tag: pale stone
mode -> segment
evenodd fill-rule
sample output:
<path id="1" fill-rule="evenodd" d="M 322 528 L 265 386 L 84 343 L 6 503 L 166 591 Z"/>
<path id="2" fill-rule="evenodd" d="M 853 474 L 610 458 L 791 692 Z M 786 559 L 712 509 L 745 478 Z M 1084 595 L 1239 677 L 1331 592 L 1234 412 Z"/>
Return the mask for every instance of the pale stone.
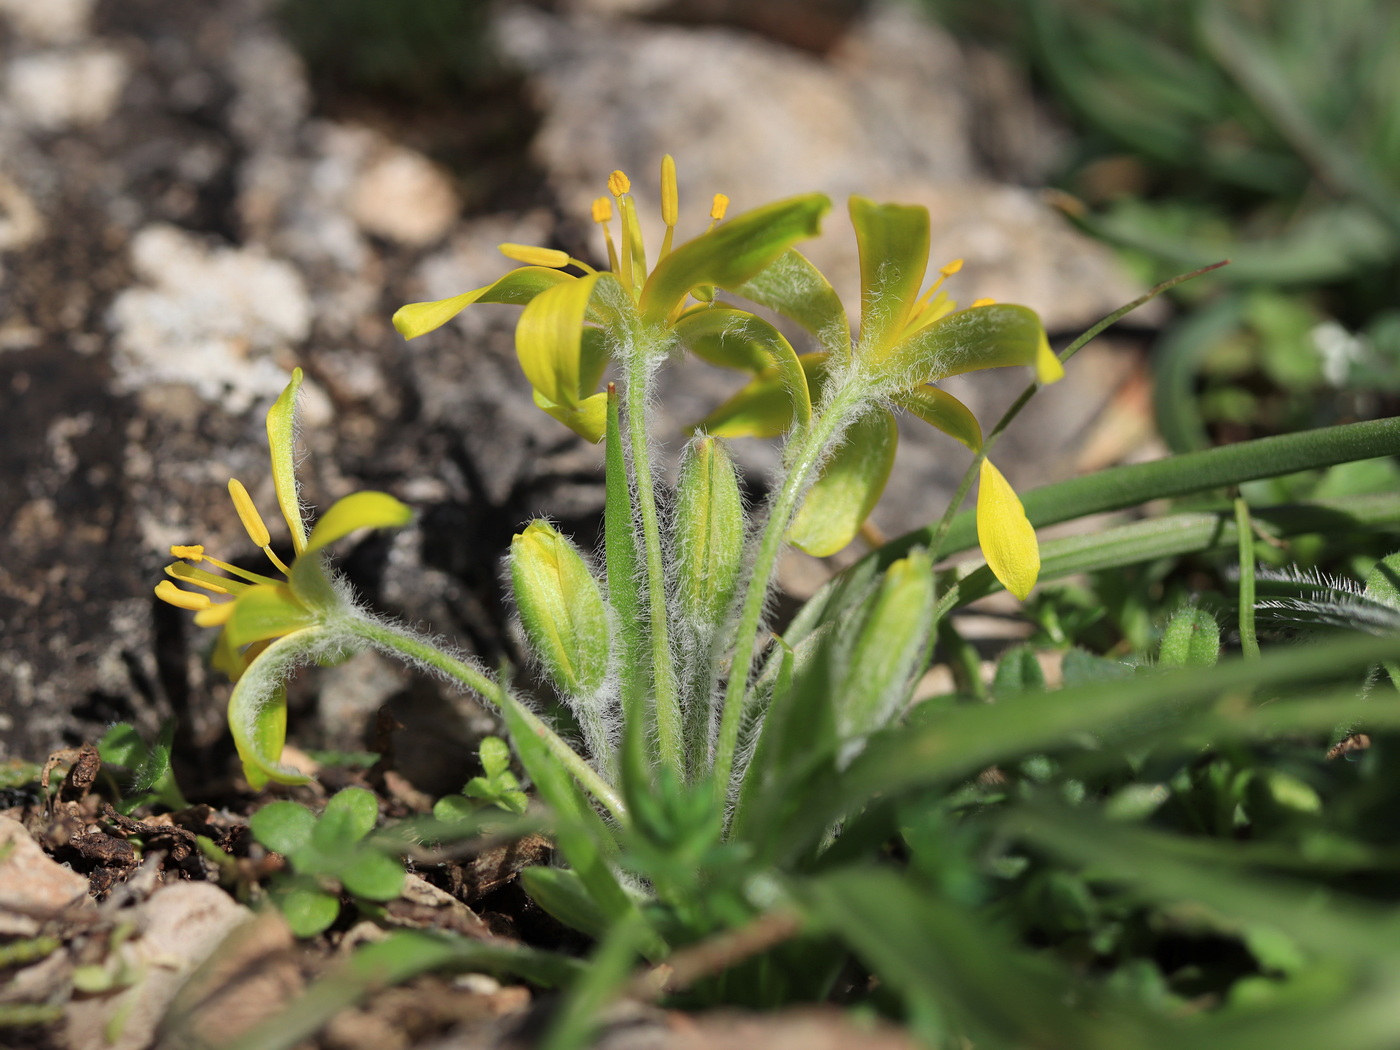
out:
<path id="1" fill-rule="evenodd" d="M 128 64 L 120 53 L 111 48 L 90 47 L 71 51 L 45 51 L 19 57 L 10 64 L 6 85 L 8 98 L 22 121 L 39 129 L 53 131 L 98 124 L 111 115 L 116 106 L 129 73 Z"/>
<path id="2" fill-rule="evenodd" d="M 230 413 L 244 412 L 259 400 L 277 396 L 289 380 L 288 370 L 272 356 L 307 338 L 311 323 L 311 305 L 299 274 L 291 266 L 256 249 L 207 248 L 199 239 L 167 225 L 150 225 L 133 238 L 131 254 L 134 267 L 147 284 L 119 293 L 110 310 L 116 337 L 114 384 L 119 392 L 133 392 L 155 382 L 182 382 L 194 388 L 205 401 L 221 402 Z"/>
<path id="3" fill-rule="evenodd" d="M 71 909 L 91 906 L 86 878 L 50 858 L 19 821 L 0 816 L 0 935 L 31 936 L 38 932 L 42 922 L 58 918 Z"/>
<path id="4" fill-rule="evenodd" d="M 349 196 L 350 213 L 366 232 L 406 245 L 422 247 L 443 239 L 457 219 L 459 204 L 450 179 L 445 172 L 422 155 L 406 148 L 396 147 L 382 152 L 361 174 Z"/>
<path id="5" fill-rule="evenodd" d="M 89 33 L 90 16 L 97 0 L 0 0 L 0 14 L 20 36 L 41 44 L 66 44 L 79 40 Z"/>

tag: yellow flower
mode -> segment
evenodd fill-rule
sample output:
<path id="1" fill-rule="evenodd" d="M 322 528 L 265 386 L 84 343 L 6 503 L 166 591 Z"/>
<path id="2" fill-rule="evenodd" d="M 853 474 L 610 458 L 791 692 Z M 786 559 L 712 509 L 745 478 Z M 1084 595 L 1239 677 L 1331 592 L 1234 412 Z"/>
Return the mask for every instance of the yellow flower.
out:
<path id="1" fill-rule="evenodd" d="M 712 300 L 714 288 L 737 288 L 766 267 L 798 239 L 813 235 L 830 202 L 818 193 L 772 204 L 723 223 L 729 198 L 716 194 L 711 204 L 709 228 L 701 235 L 673 249 L 679 206 L 674 160 L 666 156 L 661 169 L 663 239 L 655 266 L 650 268 L 628 176 L 617 170 L 608 179 L 609 195 L 595 200 L 591 215 L 603 232 L 610 269 L 601 271 L 559 250 L 512 244 L 499 246 L 505 256 L 528 265 L 510 272 L 492 284 L 448 299 L 405 305 L 394 314 L 394 325 L 409 340 L 438 328 L 472 303 L 511 303 L 525 306 L 516 329 L 517 354 L 538 406 L 590 441 L 600 441 L 605 428 L 606 394 L 598 389 L 610 355 L 620 358 L 636 353 L 664 353 L 676 342 L 687 343 L 687 301 L 693 298 L 702 308 Z M 619 236 L 612 235 L 615 203 Z M 566 266 L 581 271 L 581 276 L 563 272 Z"/>
<path id="2" fill-rule="evenodd" d="M 274 690 L 263 689 L 262 677 L 250 684 L 251 673 L 280 640 L 289 643 L 287 651 L 305 651 L 334 637 L 336 620 L 359 614 L 324 564 L 324 547 L 360 528 L 394 527 L 408 522 L 411 509 L 383 492 L 358 492 L 336 502 L 309 531 L 298 500 L 293 454 L 295 401 L 303 376 L 299 368 L 267 416 L 273 478 L 279 506 L 291 534 L 294 556 L 289 566 L 272 551 L 269 530 L 241 481 L 230 479 L 229 490 L 236 512 L 252 542 L 264 552 L 276 573 L 275 577 L 249 571 L 206 555 L 203 545 L 172 546 L 171 555 L 180 560 L 165 567 L 169 577 L 156 585 L 155 596 L 174 606 L 194 612 L 197 625 L 220 628 L 213 663 L 237 683 L 229 707 L 229 721 L 249 782 L 257 788 L 270 779 L 295 783 L 308 779 L 278 762 L 285 736 L 285 699 L 279 683 Z"/>

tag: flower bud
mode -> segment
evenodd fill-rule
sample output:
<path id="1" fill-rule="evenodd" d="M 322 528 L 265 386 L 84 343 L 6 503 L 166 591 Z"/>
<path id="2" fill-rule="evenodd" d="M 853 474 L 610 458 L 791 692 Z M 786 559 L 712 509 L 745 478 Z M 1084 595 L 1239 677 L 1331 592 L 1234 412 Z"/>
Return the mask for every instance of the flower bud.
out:
<path id="1" fill-rule="evenodd" d="M 606 677 L 609 653 L 609 632 L 607 610 L 599 587 L 574 545 L 546 521 L 537 520 L 513 537 L 509 561 L 513 591 L 527 639 L 557 688 L 568 697 L 595 693 Z"/>
<path id="2" fill-rule="evenodd" d="M 743 561 L 745 522 L 738 479 L 733 463 L 724 445 L 711 436 L 699 437 L 688 446 L 680 474 L 675 522 L 675 558 L 678 602 L 682 615 L 692 623 L 714 627 L 721 622 L 733 598 Z"/>
<path id="3" fill-rule="evenodd" d="M 934 601 L 933 566 L 926 552 L 918 548 L 888 567 L 876 591 L 867 599 L 857 616 L 848 622 L 840 689 L 833 693 L 838 699 L 837 724 L 841 737 L 849 740 L 862 737 L 882 727 L 899 712 L 910 692 L 914 675 L 922 669 L 932 628 Z"/>

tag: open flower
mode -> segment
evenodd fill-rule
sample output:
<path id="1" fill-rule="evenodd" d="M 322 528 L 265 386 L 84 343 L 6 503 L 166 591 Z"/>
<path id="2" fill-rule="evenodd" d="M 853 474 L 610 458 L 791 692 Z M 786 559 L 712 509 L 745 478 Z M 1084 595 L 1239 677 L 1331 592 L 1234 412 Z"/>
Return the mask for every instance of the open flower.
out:
<path id="1" fill-rule="evenodd" d="M 819 390 L 836 383 L 857 383 L 876 401 L 905 409 L 979 453 L 983 442 L 981 428 L 965 404 L 932 384 L 955 374 L 998 366 L 1031 365 L 1041 383 L 1055 382 L 1064 370 L 1051 350 L 1038 317 L 1029 308 L 980 300 L 960 311 L 941 286 L 962 267 L 960 260 L 944 266 L 930 286 L 923 290 L 929 255 L 929 214 L 924 207 L 874 203 L 856 196 L 849 203 L 860 254 L 862 311 L 859 338 L 853 343 L 844 310 L 826 278 L 793 249 L 737 292 L 808 327 L 823 348 L 798 358 L 812 388 Z M 814 555 L 830 555 L 850 543 L 882 494 L 894 459 L 898 433 L 892 412 L 882 405 L 865 412 L 851 427 L 843 444 L 830 457 L 788 533 L 793 542 Z M 701 348 L 702 355 L 716 364 L 749 370 L 753 381 L 699 425 L 718 436 L 773 436 L 803 422 L 790 394 L 791 382 L 775 365 L 733 343 Z M 977 515 L 979 540 L 988 564 L 1007 589 L 1024 599 L 1038 577 L 1039 555 L 1034 533 L 1012 488 L 991 461 L 982 461 Z"/>
<path id="2" fill-rule="evenodd" d="M 298 660 L 349 648 L 353 637 L 338 626 L 358 613 L 343 586 L 332 576 L 325 562 L 324 548 L 357 529 L 401 526 L 411 518 L 410 508 L 385 493 L 369 491 L 351 494 L 334 503 L 310 530 L 299 503 L 293 457 L 295 402 L 304 375 L 298 368 L 267 416 L 272 472 L 279 506 L 290 532 L 294 556 L 288 566 L 271 549 L 270 532 L 244 486 L 235 479 L 228 486 L 238 516 L 253 543 L 265 553 L 277 575 L 258 574 L 208 556 L 201 545 L 173 546 L 170 553 L 180 560 L 166 567 L 168 577 L 155 587 L 157 598 L 194 613 L 197 625 L 220 628 L 213 662 L 236 682 L 229 706 L 229 723 L 250 784 L 258 788 L 270 780 L 295 784 L 309 779 L 278 761 L 285 741 L 285 696 L 281 684 L 286 670 Z"/>
<path id="3" fill-rule="evenodd" d="M 707 232 L 672 249 L 679 208 L 674 161 L 665 156 L 661 173 L 664 237 L 655 266 L 650 269 L 628 177 L 617 170 L 608 179 L 609 196 L 594 201 L 593 220 L 604 230 L 610 269 L 602 272 L 560 250 L 510 244 L 499 246 L 504 255 L 529 265 L 511 271 L 493 284 L 446 299 L 405 305 L 394 314 L 394 325 L 409 340 L 438 328 L 472 303 L 510 303 L 526 305 L 516 329 L 517 354 L 539 407 L 592 442 L 600 440 L 605 429 L 606 394 L 597 390 L 610 355 L 623 359 L 632 354 L 663 355 L 678 342 L 709 338 L 710 328 L 689 320 L 707 312 L 715 288 L 736 289 L 762 271 L 798 240 L 817 234 L 819 219 L 830 206 L 828 198 L 815 193 L 761 207 L 724 222 L 728 199 L 718 194 L 713 200 Z M 787 348 L 782 366 L 790 380 L 802 377 L 791 349 L 783 340 L 775 349 Z M 771 331 L 771 326 L 743 311 L 727 310 L 740 322 Z M 614 200 L 619 218 L 619 237 L 613 238 Z M 563 272 L 568 266 L 581 271 L 581 276 Z"/>

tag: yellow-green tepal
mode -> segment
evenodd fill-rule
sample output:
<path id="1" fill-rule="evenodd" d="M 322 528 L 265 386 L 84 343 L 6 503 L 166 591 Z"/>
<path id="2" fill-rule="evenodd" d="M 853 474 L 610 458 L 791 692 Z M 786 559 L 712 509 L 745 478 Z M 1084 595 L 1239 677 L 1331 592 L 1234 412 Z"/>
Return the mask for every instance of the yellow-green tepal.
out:
<path id="1" fill-rule="evenodd" d="M 512 540 L 510 562 L 512 585 L 523 627 L 532 648 L 558 689 L 567 696 L 577 697 L 596 692 L 608 674 L 609 632 L 606 607 L 599 587 L 574 545 L 545 521 L 536 520 Z"/>

